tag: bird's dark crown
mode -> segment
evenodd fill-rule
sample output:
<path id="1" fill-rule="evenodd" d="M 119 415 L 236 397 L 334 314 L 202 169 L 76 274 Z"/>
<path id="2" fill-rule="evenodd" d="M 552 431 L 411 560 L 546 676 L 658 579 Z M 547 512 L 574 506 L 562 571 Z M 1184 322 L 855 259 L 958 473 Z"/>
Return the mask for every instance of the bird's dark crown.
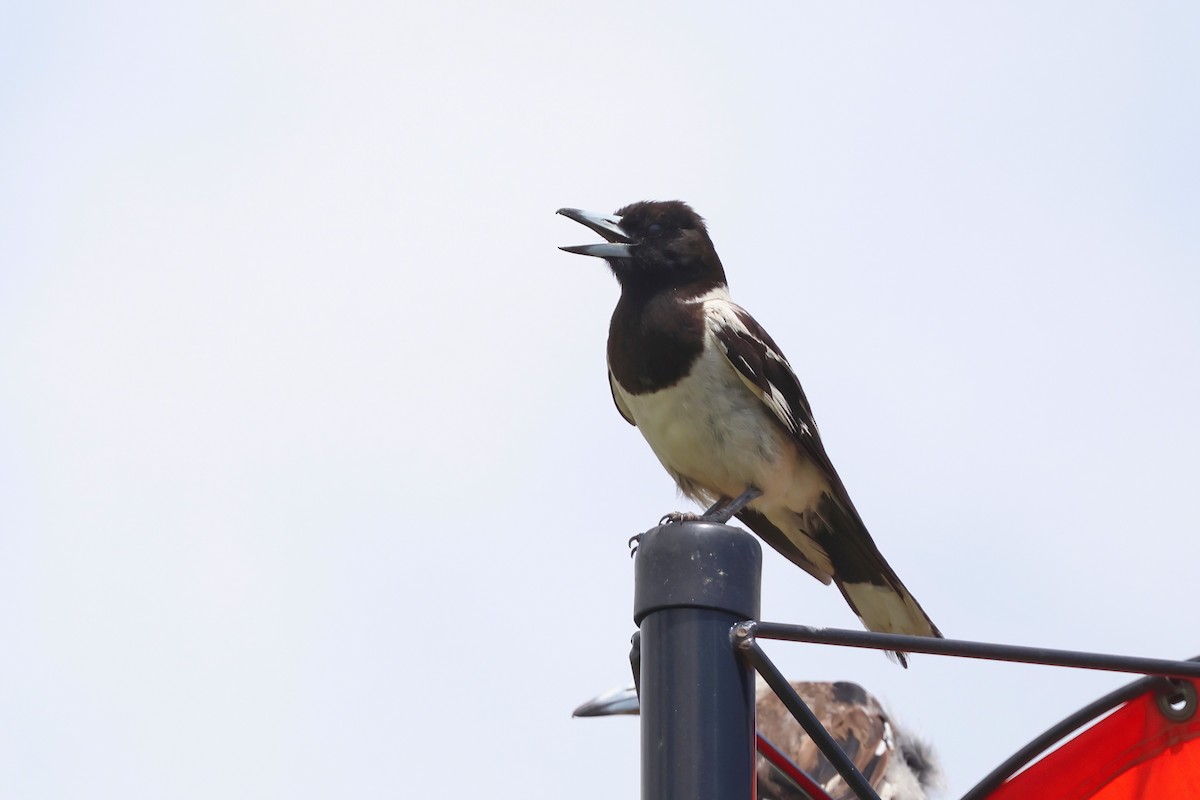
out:
<path id="1" fill-rule="evenodd" d="M 709 236 L 703 218 L 683 201 L 642 201 L 625 206 L 616 212 L 620 219 L 620 228 L 634 240 L 630 258 L 609 259 L 610 265 L 623 288 L 655 289 L 687 287 L 701 292 L 726 283 L 723 267 Z"/>

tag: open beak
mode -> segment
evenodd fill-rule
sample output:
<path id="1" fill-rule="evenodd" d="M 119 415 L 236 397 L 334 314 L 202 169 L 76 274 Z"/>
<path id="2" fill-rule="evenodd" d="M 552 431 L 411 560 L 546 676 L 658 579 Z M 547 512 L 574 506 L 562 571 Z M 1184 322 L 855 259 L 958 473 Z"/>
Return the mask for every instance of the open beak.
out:
<path id="1" fill-rule="evenodd" d="M 606 243 L 589 245 L 567 246 L 559 248 L 567 252 L 606 258 L 632 258 L 633 253 L 632 249 L 637 243 L 620 227 L 621 217 L 610 214 L 600 214 L 572 208 L 561 208 L 557 212 L 590 228 L 606 239 Z"/>

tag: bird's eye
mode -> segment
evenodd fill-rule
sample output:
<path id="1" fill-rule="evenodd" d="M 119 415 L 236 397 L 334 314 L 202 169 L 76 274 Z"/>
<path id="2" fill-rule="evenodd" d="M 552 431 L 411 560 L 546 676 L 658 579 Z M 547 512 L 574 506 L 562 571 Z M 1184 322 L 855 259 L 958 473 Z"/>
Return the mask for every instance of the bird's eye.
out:
<path id="1" fill-rule="evenodd" d="M 646 229 L 647 236 L 652 237 L 657 237 L 662 234 L 663 227 L 658 223 L 651 223 Z"/>

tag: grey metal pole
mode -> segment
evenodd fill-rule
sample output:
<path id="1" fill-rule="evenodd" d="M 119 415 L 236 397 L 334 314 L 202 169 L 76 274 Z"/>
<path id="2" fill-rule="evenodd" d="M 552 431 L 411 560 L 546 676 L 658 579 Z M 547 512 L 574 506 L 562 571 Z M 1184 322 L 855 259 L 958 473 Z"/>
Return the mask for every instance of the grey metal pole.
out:
<path id="1" fill-rule="evenodd" d="M 754 728 L 755 690 L 753 669 L 735 651 L 730 634 L 733 625 L 760 615 L 761 546 L 751 535 L 730 526 L 704 522 L 687 522 L 656 527 L 642 535 L 636 555 L 634 618 L 640 629 L 640 671 L 642 800 L 752 800 L 756 797 Z"/>

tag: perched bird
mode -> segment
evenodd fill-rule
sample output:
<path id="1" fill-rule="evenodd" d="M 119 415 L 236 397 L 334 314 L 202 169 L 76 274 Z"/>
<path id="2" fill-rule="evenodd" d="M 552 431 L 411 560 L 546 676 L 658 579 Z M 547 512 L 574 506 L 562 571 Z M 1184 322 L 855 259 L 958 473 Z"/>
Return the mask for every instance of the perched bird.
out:
<path id="1" fill-rule="evenodd" d="M 724 522 L 734 515 L 784 556 L 826 584 L 834 582 L 865 626 L 872 631 L 941 637 L 940 632 L 882 556 L 863 523 L 824 448 L 807 399 L 789 363 L 767 332 L 730 298 L 724 269 L 700 216 L 683 201 L 633 203 L 608 216 L 564 207 L 557 212 L 598 232 L 607 242 L 561 248 L 568 252 L 605 258 L 620 285 L 621 294 L 611 319 L 607 347 L 609 383 L 618 411 L 639 429 L 684 496 L 712 507 L 700 519 Z M 696 516 L 679 513 L 667 516 L 675 521 Z"/>
<path id="2" fill-rule="evenodd" d="M 792 686 L 883 800 L 925 800 L 942 782 L 941 770 L 929 744 L 895 725 L 876 698 L 854 682 L 790 682 Z M 832 800 L 854 800 L 854 793 L 770 688 L 760 681 L 756 694 L 757 733 L 811 778 Z M 574 716 L 598 716 L 639 713 L 638 699 L 633 685 L 601 695 L 576 709 Z M 783 772 L 760 752 L 757 763 L 759 800 L 787 800 L 803 796 Z"/>

